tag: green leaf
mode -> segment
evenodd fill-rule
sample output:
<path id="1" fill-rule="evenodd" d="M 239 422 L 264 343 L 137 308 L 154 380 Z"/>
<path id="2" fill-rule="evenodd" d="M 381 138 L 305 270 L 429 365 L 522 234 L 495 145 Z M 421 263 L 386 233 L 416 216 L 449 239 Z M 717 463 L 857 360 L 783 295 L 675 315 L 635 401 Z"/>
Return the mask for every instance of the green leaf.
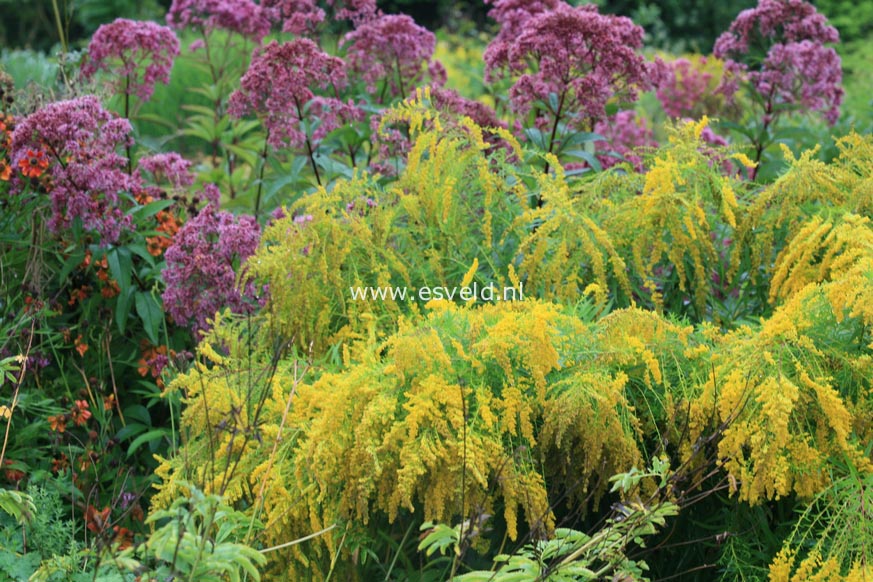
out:
<path id="1" fill-rule="evenodd" d="M 135 214 L 142 218 L 149 218 L 161 211 L 171 206 L 175 202 L 169 198 L 168 200 L 156 200 L 145 205 L 133 209 L 128 213 L 132 215 Z"/>
<path id="2" fill-rule="evenodd" d="M 137 313 L 141 320 L 145 331 L 153 345 L 157 345 L 160 343 L 159 338 L 160 327 L 163 320 L 163 313 L 161 308 L 157 301 L 151 293 L 137 291 L 135 295 L 135 304 Z"/>
<path id="3" fill-rule="evenodd" d="M 107 254 L 107 261 L 111 274 L 118 284 L 123 293 L 130 288 L 132 265 L 132 259 L 130 250 L 125 247 L 118 247 L 109 250 Z"/>
<path id="4" fill-rule="evenodd" d="M 131 286 L 126 289 L 122 289 L 119 294 L 116 301 L 115 319 L 120 333 L 124 334 L 126 330 L 126 327 L 130 311 L 130 303 L 134 293 L 134 290 Z"/>
<path id="5" fill-rule="evenodd" d="M 72 271 L 81 264 L 85 257 L 84 251 L 80 250 L 70 253 L 70 255 L 64 263 L 59 275 L 59 281 L 63 283 Z"/>
<path id="6" fill-rule="evenodd" d="M 607 141 L 605 137 L 600 134 L 592 132 L 576 132 L 564 140 L 564 146 L 578 145 L 598 141 Z"/>
<path id="7" fill-rule="evenodd" d="M 583 160 L 588 163 L 594 171 L 598 172 L 602 171 L 602 165 L 594 153 L 585 150 L 578 149 L 564 152 L 564 155 Z"/>
<path id="8" fill-rule="evenodd" d="M 246 163 L 252 166 L 257 165 L 260 152 L 249 149 L 238 145 L 230 144 L 223 144 L 222 147 L 227 151 L 232 153 Z"/>
<path id="9" fill-rule="evenodd" d="M 156 428 L 139 435 L 129 446 L 127 454 L 128 457 L 132 456 L 142 445 L 155 442 L 169 437 L 170 433 L 170 430 L 165 428 Z"/>

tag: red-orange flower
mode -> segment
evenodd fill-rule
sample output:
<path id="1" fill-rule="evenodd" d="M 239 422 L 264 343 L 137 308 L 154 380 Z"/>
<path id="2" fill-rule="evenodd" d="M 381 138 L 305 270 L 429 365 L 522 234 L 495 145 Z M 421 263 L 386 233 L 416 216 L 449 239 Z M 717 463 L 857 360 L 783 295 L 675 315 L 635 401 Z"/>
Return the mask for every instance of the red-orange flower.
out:
<path id="1" fill-rule="evenodd" d="M 139 366 L 138 369 L 139 374 L 144 377 L 150 374 L 152 378 L 158 379 L 158 385 L 161 386 L 160 376 L 163 369 L 167 364 L 169 360 L 167 356 L 167 346 L 152 346 L 144 339 L 140 345 L 142 356 L 138 361 Z"/>
<path id="2" fill-rule="evenodd" d="M 49 416 L 47 419 L 49 423 L 51 430 L 60 433 L 64 433 L 66 429 L 66 420 L 67 420 L 65 415 L 55 415 L 53 416 Z"/>
<path id="3" fill-rule="evenodd" d="M 161 235 L 147 238 L 148 252 L 152 255 L 158 257 L 172 244 L 174 235 L 178 232 L 180 226 L 179 222 L 173 213 L 168 211 L 161 211 L 157 213 L 156 218 L 159 224 L 156 229 Z"/>
<path id="4" fill-rule="evenodd" d="M 59 458 L 52 460 L 52 472 L 56 473 L 60 473 L 66 470 L 69 466 L 69 461 L 65 454 L 61 453 Z"/>
<path id="5" fill-rule="evenodd" d="M 82 336 L 80 333 L 77 337 L 74 343 L 75 349 L 79 353 L 80 357 L 84 357 L 84 355 L 90 347 L 82 341 Z"/>
<path id="6" fill-rule="evenodd" d="M 118 543 L 118 549 L 123 550 L 131 546 L 133 541 L 133 533 L 128 529 L 117 525 L 112 527 L 115 534 L 114 542 Z"/>
<path id="7" fill-rule="evenodd" d="M 101 296 L 105 299 L 110 299 L 120 294 L 120 287 L 115 280 L 109 280 L 108 285 L 101 288 Z"/>
<path id="8" fill-rule="evenodd" d="M 98 534 L 103 532 L 107 527 L 111 508 L 107 507 L 102 510 L 98 511 L 93 505 L 89 505 L 86 510 L 85 515 L 86 526 L 88 530 Z"/>
<path id="9" fill-rule="evenodd" d="M 28 149 L 26 155 L 19 160 L 19 167 L 24 175 L 30 178 L 38 178 L 48 168 L 49 162 L 45 154 L 41 151 Z"/>
<path id="10" fill-rule="evenodd" d="M 15 469 L 6 469 L 4 472 L 7 480 L 11 482 L 16 483 L 24 478 L 25 473 L 19 470 Z M 14 463 L 11 459 L 6 459 L 4 465 L 11 465 Z"/>
<path id="11" fill-rule="evenodd" d="M 72 421 L 78 426 L 83 426 L 92 415 L 90 411 L 88 402 L 84 400 L 77 400 L 74 404 L 73 408 L 70 414 Z"/>
<path id="12" fill-rule="evenodd" d="M 89 296 L 89 292 L 91 291 L 91 287 L 87 285 L 84 285 L 80 287 L 71 291 L 69 300 L 67 305 L 73 306 L 78 302 L 82 302 L 86 300 Z"/>
<path id="13" fill-rule="evenodd" d="M 6 160 L 0 160 L 0 181 L 8 181 L 11 177 L 11 173 L 12 169 Z"/>

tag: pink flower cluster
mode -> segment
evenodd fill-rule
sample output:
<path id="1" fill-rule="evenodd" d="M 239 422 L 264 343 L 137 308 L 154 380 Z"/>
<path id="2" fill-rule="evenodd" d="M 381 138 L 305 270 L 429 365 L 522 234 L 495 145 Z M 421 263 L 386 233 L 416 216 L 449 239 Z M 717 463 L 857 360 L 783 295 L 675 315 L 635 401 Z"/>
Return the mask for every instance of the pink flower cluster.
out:
<path id="1" fill-rule="evenodd" d="M 241 290 L 236 284 L 237 274 L 247 258 L 256 251 L 260 237 L 260 228 L 252 216 L 235 217 L 230 213 L 218 210 L 219 194 L 218 188 L 210 184 L 203 189 L 203 196 L 209 203 L 179 230 L 165 254 L 166 268 L 162 272 L 167 287 L 162 296 L 166 310 L 177 324 L 189 326 L 198 338 L 210 328 L 208 321 L 219 310 L 228 307 L 235 313 L 251 313 L 255 307 L 256 290 L 252 283 Z"/>
<path id="2" fill-rule="evenodd" d="M 156 181 L 162 180 L 170 184 L 172 188 L 180 190 L 192 185 L 196 179 L 190 171 L 191 162 L 174 152 L 155 154 L 141 158 L 138 162 L 138 170 L 141 174 L 143 170 L 153 175 Z"/>
<path id="3" fill-rule="evenodd" d="M 605 137 L 607 141 L 598 141 L 594 144 L 599 153 L 597 157 L 604 169 L 611 167 L 623 160 L 613 155 L 603 155 L 604 152 L 610 152 L 619 155 L 632 164 L 637 172 L 643 172 L 643 160 L 636 151 L 640 148 L 653 148 L 658 146 L 654 138 L 652 129 L 644 118 L 640 117 L 632 110 L 625 110 L 598 122 L 595 126 L 595 132 Z"/>
<path id="4" fill-rule="evenodd" d="M 355 26 L 377 17 L 381 15 L 381 11 L 378 10 L 376 0 L 327 0 L 327 4 L 335 9 L 335 18 L 338 20 L 351 20 Z"/>
<path id="5" fill-rule="evenodd" d="M 205 34 L 215 29 L 223 29 L 240 34 L 259 42 L 270 32 L 271 24 L 268 11 L 251 0 L 174 0 L 167 14 L 167 22 L 172 28 L 179 29 L 190 27 L 202 30 Z"/>
<path id="6" fill-rule="evenodd" d="M 53 232 L 69 229 L 77 219 L 81 221 L 83 229 L 99 233 L 101 245 L 116 243 L 123 230 L 132 228 L 130 217 L 125 215 L 119 203 L 119 193 L 134 190 L 139 184 L 125 172 L 127 159 L 117 153 L 118 148 L 131 144 L 131 127 L 129 122 L 104 110 L 95 96 L 86 96 L 76 99 L 51 103 L 25 118 L 15 129 L 12 139 L 12 156 L 15 166 L 32 151 L 42 152 L 50 158 L 48 171 L 51 181 L 50 191 L 52 212 L 48 225 Z"/>
<path id="7" fill-rule="evenodd" d="M 596 121 L 604 116 L 606 102 L 616 97 L 626 101 L 636 100 L 638 91 L 652 87 L 658 68 L 647 63 L 638 52 L 643 42 L 643 29 L 627 18 L 600 14 L 594 5 L 575 8 L 561 1 L 554 9 L 543 11 L 524 20 L 516 37 L 494 42 L 506 42 L 506 47 L 490 46 L 485 55 L 486 71 L 492 76 L 505 67 L 518 78 L 510 90 L 510 104 L 517 113 L 524 115 L 536 106 L 538 118 L 560 119 L 573 127 L 591 129 Z"/>
<path id="8" fill-rule="evenodd" d="M 351 70 L 361 75 L 369 91 L 375 92 L 378 84 L 383 81 L 388 81 L 385 87 L 392 96 L 405 98 L 422 79 L 426 66 L 430 61 L 435 48 L 436 39 L 433 33 L 415 23 L 412 18 L 406 15 L 381 15 L 373 19 L 359 24 L 356 29 L 346 34 L 340 44 L 347 49 L 346 57 Z"/>
<path id="9" fill-rule="evenodd" d="M 263 0 L 261 5 L 268 13 L 269 17 L 272 21 L 282 23 L 282 31 L 300 35 L 307 35 L 313 33 L 318 24 L 324 21 L 326 12 L 317 5 L 316 0 Z"/>
<path id="10" fill-rule="evenodd" d="M 666 64 L 666 73 L 656 92 L 667 115 L 674 118 L 691 117 L 696 117 L 695 113 L 698 108 L 698 104 L 702 102 L 709 91 L 713 76 L 701 67 L 696 67 L 694 63 L 685 58 L 680 58 Z M 701 65 L 705 65 L 707 57 L 700 57 Z"/>
<path id="11" fill-rule="evenodd" d="M 280 148 L 284 146 L 300 147 L 307 141 L 307 134 L 301 125 L 307 117 L 306 108 L 316 96 L 312 88 L 330 89 L 334 90 L 345 85 L 346 79 L 344 64 L 342 60 L 322 52 L 315 43 L 308 39 L 297 39 L 281 44 L 274 41 L 255 52 L 249 68 L 240 81 L 240 88 L 230 96 L 228 112 L 239 119 L 253 112 L 263 119 L 264 126 L 269 133 L 268 141 L 273 148 Z M 316 138 L 339 126 L 342 121 L 358 115 L 354 106 L 332 97 L 321 97 L 314 104 L 322 115 Z"/>
<path id="12" fill-rule="evenodd" d="M 122 85 L 120 89 L 129 94 L 136 94 L 142 101 L 147 101 L 151 98 L 156 82 L 168 83 L 174 60 L 179 53 L 179 42 L 172 30 L 152 22 L 118 19 L 111 23 L 100 26 L 94 34 L 88 48 L 88 58 L 82 66 L 82 73 L 87 78 L 91 78 L 99 71 L 109 71 Z"/>
<path id="13" fill-rule="evenodd" d="M 713 53 L 720 58 L 747 54 L 756 50 L 766 51 L 770 44 L 798 42 L 802 40 L 811 40 L 822 44 L 839 42 L 839 35 L 836 29 L 828 24 L 825 16 L 817 12 L 814 6 L 803 0 L 760 0 L 757 7 L 741 11 L 728 30 L 717 39 Z"/>
<path id="14" fill-rule="evenodd" d="M 824 112 L 825 119 L 833 126 L 839 117 L 841 104 L 843 99 L 841 59 L 833 48 L 826 48 L 811 40 L 804 41 L 774 45 L 769 52 L 760 72 L 750 73 L 750 79 L 758 92 L 779 103 L 797 103 L 810 110 Z"/>
<path id="15" fill-rule="evenodd" d="M 486 49 L 484 56 L 485 62 L 491 64 L 486 70 L 486 80 L 491 80 L 492 71 L 499 70 L 509 66 L 509 49 L 513 42 L 521 33 L 525 24 L 534 16 L 556 9 L 561 0 L 486 0 L 486 4 L 490 2 L 494 5 L 487 14 L 498 23 L 501 28 L 496 36 Z"/>
<path id="16" fill-rule="evenodd" d="M 714 55 L 731 60 L 736 71 L 746 74 L 753 87 L 764 97 L 769 116 L 775 107 L 782 104 L 797 105 L 812 111 L 822 111 L 830 124 L 836 123 L 843 97 L 841 61 L 835 50 L 823 44 L 839 42 L 839 34 L 813 6 L 804 0 L 760 0 L 758 7 L 741 12 L 728 31 L 721 35 L 715 44 Z"/>
<path id="17" fill-rule="evenodd" d="M 432 86 L 430 90 L 432 104 L 437 109 L 456 117 L 468 117 L 482 128 L 507 128 L 507 123 L 500 119 L 492 108 L 483 103 L 465 98 L 453 90 L 436 86 Z"/>

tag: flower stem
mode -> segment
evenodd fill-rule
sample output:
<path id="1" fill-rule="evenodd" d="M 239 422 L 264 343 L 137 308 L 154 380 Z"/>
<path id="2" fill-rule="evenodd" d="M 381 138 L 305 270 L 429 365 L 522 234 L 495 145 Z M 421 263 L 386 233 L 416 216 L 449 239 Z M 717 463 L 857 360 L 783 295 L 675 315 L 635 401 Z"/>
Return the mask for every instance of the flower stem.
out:
<path id="1" fill-rule="evenodd" d="M 265 136 L 264 145 L 261 156 L 261 160 L 255 204 L 254 213 L 255 219 L 257 220 L 259 215 L 263 185 L 263 180 L 268 152 L 269 129 Z"/>

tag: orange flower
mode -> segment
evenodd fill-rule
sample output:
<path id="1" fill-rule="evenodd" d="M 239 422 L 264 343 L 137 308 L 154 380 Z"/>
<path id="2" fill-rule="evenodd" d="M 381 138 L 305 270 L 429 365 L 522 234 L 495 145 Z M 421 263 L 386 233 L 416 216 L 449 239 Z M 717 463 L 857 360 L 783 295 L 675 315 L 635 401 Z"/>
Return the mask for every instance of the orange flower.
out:
<path id="1" fill-rule="evenodd" d="M 95 533 L 102 533 L 107 527 L 111 508 L 107 507 L 100 511 L 97 510 L 93 505 L 89 505 L 85 513 L 86 528 Z"/>
<path id="2" fill-rule="evenodd" d="M 148 252 L 155 257 L 160 256 L 172 243 L 173 236 L 177 233 L 180 227 L 179 223 L 174 214 L 168 211 L 161 211 L 157 213 L 156 218 L 159 224 L 155 229 L 161 234 L 157 236 L 147 238 Z"/>
<path id="3" fill-rule="evenodd" d="M 78 426 L 83 426 L 92 415 L 90 411 L 88 402 L 84 400 L 77 400 L 74 404 L 73 408 L 70 414 L 72 421 Z"/>
<path id="4" fill-rule="evenodd" d="M 69 461 L 65 454 L 61 453 L 59 458 L 52 460 L 52 472 L 56 473 L 60 473 L 66 470 L 69 466 Z"/>
<path id="5" fill-rule="evenodd" d="M 103 404 L 104 410 L 111 411 L 116 405 L 116 400 L 114 394 L 110 394 L 104 399 Z"/>
<path id="6" fill-rule="evenodd" d="M 118 549 L 123 550 L 131 546 L 133 539 L 133 533 L 128 529 L 117 525 L 112 527 L 115 534 L 114 542 L 118 543 Z"/>
<path id="7" fill-rule="evenodd" d="M 84 355 L 90 347 L 82 341 L 82 335 L 80 334 L 76 339 L 74 343 L 76 351 L 79 353 L 80 357 L 84 357 Z"/>
<path id="8" fill-rule="evenodd" d="M 66 429 L 66 419 L 65 415 L 57 415 L 53 416 L 49 416 L 47 419 L 49 423 L 51 430 L 60 433 L 64 433 Z"/>
<path id="9" fill-rule="evenodd" d="M 130 512 L 130 519 L 137 522 L 142 522 L 144 519 L 144 513 L 140 505 L 136 503 L 133 507 Z"/>
<path id="10" fill-rule="evenodd" d="M 142 357 L 138 361 L 138 373 L 144 377 L 150 374 L 154 378 L 158 378 L 160 374 L 154 362 L 158 355 L 167 356 L 167 346 L 163 345 L 159 346 L 152 346 L 144 339 L 140 345 Z"/>
<path id="11" fill-rule="evenodd" d="M 5 476 L 8 481 L 15 483 L 23 479 L 26 473 L 16 469 L 5 469 Z M 11 465 L 15 462 L 9 459 L 5 459 L 5 465 Z"/>
<path id="12" fill-rule="evenodd" d="M 72 290 L 68 305 L 72 306 L 77 302 L 81 302 L 87 299 L 91 290 L 91 287 L 87 285 L 84 285 L 79 288 Z"/>
<path id="13" fill-rule="evenodd" d="M 27 150 L 27 155 L 20 160 L 19 161 L 19 167 L 25 176 L 31 178 L 37 178 L 48 168 L 49 162 L 45 154 L 41 151 Z"/>
<path id="14" fill-rule="evenodd" d="M 0 181 L 7 181 L 10 179 L 12 170 L 7 161 L 5 160 L 0 160 Z"/>
<path id="15" fill-rule="evenodd" d="M 103 286 L 101 289 L 101 296 L 106 299 L 110 299 L 120 294 L 120 287 L 115 280 L 110 280 L 107 286 Z"/>

